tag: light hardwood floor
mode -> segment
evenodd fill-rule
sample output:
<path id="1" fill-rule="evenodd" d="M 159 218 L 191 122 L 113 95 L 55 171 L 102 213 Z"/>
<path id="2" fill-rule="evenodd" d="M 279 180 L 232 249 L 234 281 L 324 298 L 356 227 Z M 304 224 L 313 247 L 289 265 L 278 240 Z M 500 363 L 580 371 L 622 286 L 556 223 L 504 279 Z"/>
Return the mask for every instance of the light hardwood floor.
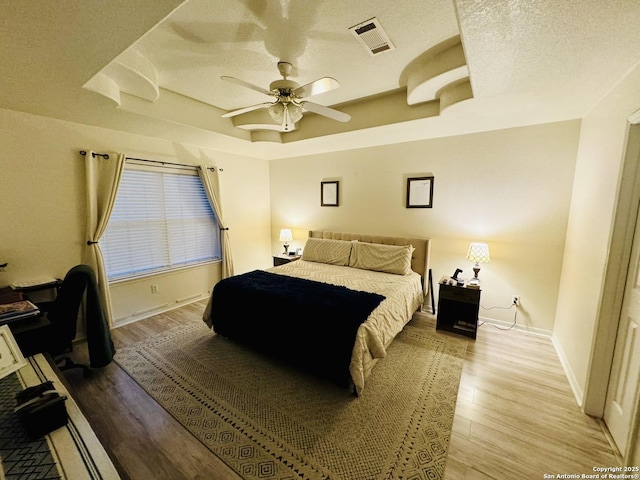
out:
<path id="1" fill-rule="evenodd" d="M 591 473 L 594 466 L 618 466 L 619 462 L 599 421 L 583 414 L 577 406 L 554 349 L 548 338 L 512 330 L 503 331 L 485 323 L 479 330 L 477 341 L 469 340 L 457 405 L 444 480 L 485 480 L 542 479 L 546 475 Z M 64 372 L 67 385 L 114 462 L 123 479 L 144 480 L 214 479 L 228 480 L 240 478 L 181 426 L 152 399 L 116 364 L 112 364 L 97 371 L 87 380 L 77 371 Z M 113 330 L 116 349 L 186 322 L 199 322 L 204 306 L 202 301 Z M 411 321 L 426 328 L 434 328 L 435 322 L 429 315 L 419 314 Z M 79 344 L 72 355 L 79 361 L 87 361 L 86 346 Z"/>
<path id="2" fill-rule="evenodd" d="M 620 466 L 620 461 L 601 422 L 582 413 L 575 400 L 554 348 L 549 338 L 514 330 L 502 330 L 486 323 L 479 329 L 477 341 L 469 341 L 459 392 L 445 475 L 445 480 L 529 479 L 558 478 L 562 474 L 576 475 L 593 474 L 593 467 Z"/>

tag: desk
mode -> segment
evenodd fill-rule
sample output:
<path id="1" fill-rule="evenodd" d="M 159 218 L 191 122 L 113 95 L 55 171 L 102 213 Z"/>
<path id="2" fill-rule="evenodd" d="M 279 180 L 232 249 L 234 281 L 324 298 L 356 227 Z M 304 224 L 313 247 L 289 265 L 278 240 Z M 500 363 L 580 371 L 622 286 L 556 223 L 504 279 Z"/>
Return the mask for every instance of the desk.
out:
<path id="1" fill-rule="evenodd" d="M 3 439 L 1 453 L 0 478 L 3 478 L 2 470 L 9 471 L 14 475 L 27 467 L 31 473 L 28 478 L 36 480 L 42 478 L 64 478 L 76 480 L 87 480 L 91 479 L 116 480 L 120 478 L 115 468 L 86 419 L 46 358 L 42 354 L 27 358 L 29 364 L 0 381 L 3 388 L 18 390 L 50 380 L 54 381 L 54 388 L 68 397 L 65 403 L 69 418 L 68 424 L 55 430 L 41 439 L 31 442 L 22 435 L 16 434 L 19 430 L 19 424 L 14 431 L 3 430 L 0 434 L 8 435 Z M 4 427 L 17 418 L 13 412 L 15 391 L 11 395 L 0 395 L 0 412 Z M 19 450 L 20 455 L 10 455 L 15 450 Z M 26 452 L 36 452 L 31 456 Z"/>
<path id="2" fill-rule="evenodd" d="M 48 351 L 51 343 L 52 329 L 52 325 L 45 314 L 39 314 L 35 316 L 13 321 L 8 324 L 11 331 L 20 349 L 25 357 Z"/>
<path id="3" fill-rule="evenodd" d="M 22 292 L 13 290 L 9 285 L 4 287 L 0 287 L 0 304 L 12 303 L 18 301 L 23 300 L 23 296 Z"/>
<path id="4" fill-rule="evenodd" d="M 54 301 L 63 282 L 58 278 L 51 278 L 38 281 L 13 284 L 10 287 L 14 292 L 22 294 L 23 296 L 37 305 L 44 304 Z"/>
<path id="5" fill-rule="evenodd" d="M 12 321 L 8 324 L 24 356 L 26 357 L 47 351 L 52 333 L 51 324 L 45 314 L 38 315 Z M 51 279 L 41 283 L 35 282 L 27 282 L 23 284 L 9 286 L 0 288 L 0 303 L 8 303 L 26 298 L 38 306 L 42 311 L 46 311 L 48 306 L 53 302 L 62 283 L 61 279 Z"/>

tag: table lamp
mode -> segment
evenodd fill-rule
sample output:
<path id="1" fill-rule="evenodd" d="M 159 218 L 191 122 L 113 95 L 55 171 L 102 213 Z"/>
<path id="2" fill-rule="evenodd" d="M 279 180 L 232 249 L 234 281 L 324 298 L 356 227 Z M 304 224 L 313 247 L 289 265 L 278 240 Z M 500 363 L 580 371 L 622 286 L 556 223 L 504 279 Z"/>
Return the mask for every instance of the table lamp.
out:
<path id="1" fill-rule="evenodd" d="M 281 229 L 280 232 L 279 241 L 284 242 L 283 247 L 284 245 L 284 254 L 287 255 L 289 246 L 288 242 L 292 241 L 293 238 L 291 229 Z"/>
<path id="2" fill-rule="evenodd" d="M 479 285 L 480 283 L 478 276 L 480 269 L 480 263 L 488 263 L 490 260 L 489 246 L 485 243 L 478 243 L 474 242 L 470 244 L 467 254 L 466 259 L 471 262 L 475 262 L 475 266 L 473 268 L 474 274 L 474 278 L 467 282 L 471 285 Z"/>

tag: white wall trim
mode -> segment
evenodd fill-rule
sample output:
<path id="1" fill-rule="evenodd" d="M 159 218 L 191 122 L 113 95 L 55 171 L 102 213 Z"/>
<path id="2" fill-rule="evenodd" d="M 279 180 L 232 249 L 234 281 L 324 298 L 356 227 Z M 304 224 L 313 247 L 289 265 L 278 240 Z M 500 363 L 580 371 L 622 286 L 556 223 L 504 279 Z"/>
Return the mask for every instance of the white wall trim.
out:
<path id="1" fill-rule="evenodd" d="M 570 386 L 578 405 L 582 408 L 584 395 L 579 383 L 575 376 L 568 360 L 560 343 L 554 335 L 551 336 L 551 341 L 555 349 Z"/>
<path id="2" fill-rule="evenodd" d="M 178 300 L 172 304 L 164 304 L 156 306 L 123 318 L 115 319 L 114 322 L 113 328 L 118 328 L 150 317 L 156 315 L 167 312 L 192 303 L 209 298 L 210 294 L 207 293 L 203 294 L 199 294 L 184 300 Z"/>
<path id="3" fill-rule="evenodd" d="M 543 328 L 533 327 L 523 324 L 516 323 L 515 327 L 512 329 L 519 331 L 542 336 L 550 338 L 552 335 L 552 331 Z M 513 323 L 512 321 L 507 321 L 499 320 L 491 318 L 479 316 L 479 322 L 484 322 L 488 324 L 496 326 L 503 329 L 512 327 Z M 479 325 L 479 329 L 480 327 L 483 325 Z"/>

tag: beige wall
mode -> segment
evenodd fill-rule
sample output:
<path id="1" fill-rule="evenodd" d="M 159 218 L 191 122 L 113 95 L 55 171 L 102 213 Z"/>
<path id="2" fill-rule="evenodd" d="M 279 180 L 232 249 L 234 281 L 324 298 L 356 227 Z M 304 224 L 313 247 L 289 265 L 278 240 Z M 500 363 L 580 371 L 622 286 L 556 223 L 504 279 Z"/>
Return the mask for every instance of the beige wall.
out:
<path id="1" fill-rule="evenodd" d="M 512 293 L 522 295 L 522 305 L 518 318 L 519 324 L 531 330 L 549 334 L 553 328 L 580 124 L 579 120 L 335 153 L 270 161 L 273 254 L 282 251 L 277 232 L 287 226 L 294 230 L 293 248 L 303 246 L 309 228 L 380 234 L 415 235 L 432 238 L 432 268 L 435 283 L 443 275 L 450 275 L 458 267 L 464 270 L 463 276 L 472 275 L 472 265 L 464 259 L 470 241 L 483 241 L 489 243 L 492 259 L 481 271 L 483 307 L 509 307 Z M 406 176 L 435 175 L 433 209 L 405 209 Z M 340 207 L 320 207 L 320 182 L 324 180 L 340 180 Z M 481 316 L 505 323 L 512 323 L 514 310 L 480 310 Z"/>
<path id="2" fill-rule="evenodd" d="M 120 151 L 132 156 L 193 164 L 214 163 L 221 167 L 220 184 L 225 220 L 229 227 L 235 267 L 238 273 L 269 263 L 271 251 L 268 162 L 216 152 L 213 148 L 195 147 L 163 140 L 77 124 L 6 110 L 0 110 L 0 256 L 0 263 L 10 262 L 5 271 L 0 273 L 0 286 L 44 276 L 63 277 L 72 266 L 81 262 L 85 238 L 84 224 L 85 206 L 84 165 L 79 150 L 91 149 L 102 152 Z M 219 263 L 114 286 L 113 295 L 115 318 L 122 321 L 189 301 L 197 296 L 206 295 L 219 275 Z M 159 284 L 159 293 L 151 294 L 151 283 Z"/>
<path id="3" fill-rule="evenodd" d="M 623 260 L 625 235 L 621 231 L 632 207 L 624 202 L 617 205 L 628 127 L 628 117 L 640 107 L 640 67 L 636 67 L 584 117 L 582 124 L 566 244 L 554 333 L 554 340 L 577 398 L 588 413 L 601 416 L 610 364 L 606 360 L 613 348 L 619 313 L 616 304 L 617 289 L 615 285 L 626 267 Z M 588 398 L 582 398 L 588 392 Z"/>

